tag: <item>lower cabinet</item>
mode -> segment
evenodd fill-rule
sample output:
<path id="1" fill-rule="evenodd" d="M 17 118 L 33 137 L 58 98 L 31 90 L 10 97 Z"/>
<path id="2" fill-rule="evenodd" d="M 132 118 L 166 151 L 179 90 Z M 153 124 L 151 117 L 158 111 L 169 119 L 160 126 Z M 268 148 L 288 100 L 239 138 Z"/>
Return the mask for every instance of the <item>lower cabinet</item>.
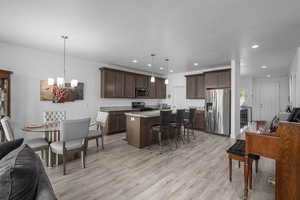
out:
<path id="1" fill-rule="evenodd" d="M 198 130 L 204 131 L 205 129 L 205 111 L 196 111 L 195 122 L 195 129 Z"/>
<path id="2" fill-rule="evenodd" d="M 126 117 L 124 112 L 110 112 L 108 118 L 108 132 L 106 133 L 110 134 L 115 133 L 122 132 L 126 130 Z"/>

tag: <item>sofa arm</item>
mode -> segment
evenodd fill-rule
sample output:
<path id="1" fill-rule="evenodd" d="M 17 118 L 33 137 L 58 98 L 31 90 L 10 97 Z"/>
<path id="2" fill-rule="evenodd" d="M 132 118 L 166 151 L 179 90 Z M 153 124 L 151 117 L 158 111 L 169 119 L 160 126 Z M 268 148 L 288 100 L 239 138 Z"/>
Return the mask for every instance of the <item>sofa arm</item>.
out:
<path id="1" fill-rule="evenodd" d="M 36 200 L 57 200 L 57 199 L 54 192 L 51 184 L 40 159 L 39 158 L 40 166 L 40 171 L 39 182 L 36 195 Z"/>

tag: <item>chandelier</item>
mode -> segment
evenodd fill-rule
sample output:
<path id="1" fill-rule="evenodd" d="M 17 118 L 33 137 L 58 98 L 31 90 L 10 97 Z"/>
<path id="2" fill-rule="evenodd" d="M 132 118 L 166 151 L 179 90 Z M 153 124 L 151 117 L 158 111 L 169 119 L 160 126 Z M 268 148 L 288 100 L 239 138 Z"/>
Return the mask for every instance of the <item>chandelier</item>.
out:
<path id="1" fill-rule="evenodd" d="M 153 71 L 152 73 L 152 77 L 151 75 L 150 81 L 151 83 L 155 83 L 155 77 L 153 75 Z M 154 64 L 154 58 L 155 54 L 151 54 L 151 59 L 152 61 L 151 66 L 155 65 Z"/>
<path id="2" fill-rule="evenodd" d="M 60 37 L 64 40 L 64 66 L 63 77 L 57 77 L 56 79 L 56 83 L 55 83 L 55 79 L 53 78 L 48 78 L 48 85 L 51 86 L 55 85 L 56 84 L 57 87 L 62 88 L 66 87 L 65 81 L 66 73 L 66 41 L 68 38 L 68 36 L 64 35 Z M 72 79 L 70 83 L 71 87 L 77 87 L 78 83 L 78 80 L 74 79 Z"/>
<path id="3" fill-rule="evenodd" d="M 165 59 L 166 63 L 167 73 L 169 69 L 169 59 Z M 168 85 L 169 81 L 167 77 L 165 80 L 165 84 Z"/>

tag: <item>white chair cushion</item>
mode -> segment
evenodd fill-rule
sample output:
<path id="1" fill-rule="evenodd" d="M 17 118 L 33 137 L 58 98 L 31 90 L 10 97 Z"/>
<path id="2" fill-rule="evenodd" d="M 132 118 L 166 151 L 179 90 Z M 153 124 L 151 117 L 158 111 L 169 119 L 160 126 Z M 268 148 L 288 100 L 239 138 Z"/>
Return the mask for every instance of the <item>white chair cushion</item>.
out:
<path id="1" fill-rule="evenodd" d="M 34 149 L 43 147 L 48 146 L 48 142 L 43 138 L 33 138 L 35 139 L 30 139 L 25 141 L 25 145 L 26 143 L 30 148 Z"/>
<path id="2" fill-rule="evenodd" d="M 89 130 L 88 138 L 99 136 L 103 135 L 102 134 L 101 131 L 93 130 Z"/>
<path id="3" fill-rule="evenodd" d="M 84 144 L 82 139 L 78 140 L 67 141 L 65 145 L 66 145 L 66 149 L 67 151 L 71 150 L 80 149 L 83 145 Z M 63 142 L 61 141 L 56 141 L 58 142 L 54 142 L 50 144 L 51 149 L 54 153 L 61 154 L 63 153 Z"/>

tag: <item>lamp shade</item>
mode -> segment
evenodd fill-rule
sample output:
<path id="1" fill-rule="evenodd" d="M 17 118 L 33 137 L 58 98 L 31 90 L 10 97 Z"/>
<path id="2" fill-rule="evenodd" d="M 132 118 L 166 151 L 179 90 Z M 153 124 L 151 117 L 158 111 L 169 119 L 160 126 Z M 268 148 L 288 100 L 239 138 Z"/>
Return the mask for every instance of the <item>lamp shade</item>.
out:
<path id="1" fill-rule="evenodd" d="M 64 87 L 65 82 L 63 77 L 57 77 L 57 86 L 60 87 Z"/>
<path id="2" fill-rule="evenodd" d="M 53 86 L 55 81 L 54 78 L 48 78 L 48 84 L 49 86 Z"/>
<path id="3" fill-rule="evenodd" d="M 153 76 L 151 76 L 150 82 L 153 83 L 155 82 L 155 77 Z"/>
<path id="4" fill-rule="evenodd" d="M 165 83 L 167 86 L 169 82 L 168 79 L 165 79 Z"/>
<path id="5" fill-rule="evenodd" d="M 78 85 L 78 80 L 74 79 L 72 79 L 71 82 L 71 87 L 77 87 Z"/>

